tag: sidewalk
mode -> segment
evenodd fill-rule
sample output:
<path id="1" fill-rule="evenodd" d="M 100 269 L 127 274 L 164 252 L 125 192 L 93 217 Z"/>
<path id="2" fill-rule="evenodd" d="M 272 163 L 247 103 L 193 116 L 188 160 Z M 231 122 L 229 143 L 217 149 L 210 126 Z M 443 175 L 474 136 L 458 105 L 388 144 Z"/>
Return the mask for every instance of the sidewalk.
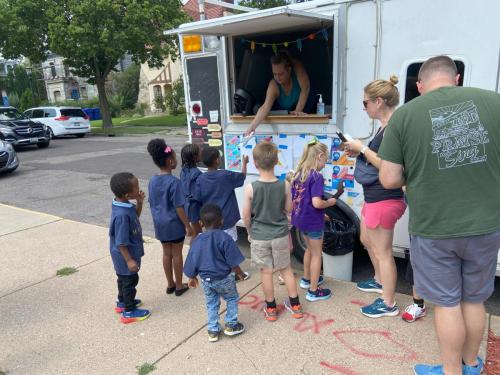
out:
<path id="1" fill-rule="evenodd" d="M 262 295 L 259 276 L 247 260 L 242 268 L 254 273 L 249 280 L 238 284 L 240 295 L 240 319 L 246 326 L 247 332 L 235 338 L 221 337 L 218 343 L 208 343 L 206 331 L 206 315 L 202 289 L 190 290 L 181 297 L 165 294 L 165 281 L 161 261 L 161 246 L 156 240 L 147 238 L 137 295 L 152 312 L 152 316 L 144 322 L 122 325 L 113 310 L 116 292 L 116 282 L 109 254 L 107 228 L 81 223 L 0 204 L 0 248 L 3 256 L 0 277 L 0 370 L 12 374 L 137 374 L 137 367 L 147 362 L 155 364 L 156 370 L 151 374 L 224 374 L 231 372 L 246 374 L 341 374 L 354 375 L 377 374 L 412 374 L 413 365 L 420 362 L 435 363 L 440 359 L 433 327 L 433 309 L 427 317 L 412 324 L 405 323 L 399 318 L 368 319 L 359 313 L 359 306 L 370 302 L 377 296 L 358 291 L 353 284 L 329 279 L 325 284 L 334 290 L 334 297 L 328 301 L 309 303 L 300 293 L 306 314 L 302 320 L 294 320 L 284 311 L 275 323 L 266 322 L 262 314 Z M 55 271 L 64 267 L 75 267 L 79 271 L 69 276 L 57 277 Z M 401 310 L 412 300 L 408 295 L 397 295 L 397 301 Z M 277 301 L 281 302 L 286 296 L 286 289 L 276 283 Z"/>

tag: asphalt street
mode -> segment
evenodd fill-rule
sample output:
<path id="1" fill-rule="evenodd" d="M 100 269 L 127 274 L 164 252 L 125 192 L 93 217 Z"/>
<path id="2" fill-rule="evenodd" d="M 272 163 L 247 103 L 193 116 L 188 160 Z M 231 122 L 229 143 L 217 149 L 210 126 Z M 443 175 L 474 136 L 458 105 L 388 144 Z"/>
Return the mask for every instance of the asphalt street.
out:
<path id="1" fill-rule="evenodd" d="M 72 220 L 107 227 L 113 195 L 109 188 L 109 179 L 115 172 L 130 171 L 139 178 L 141 189 L 147 192 L 148 179 L 158 171 L 146 150 L 147 143 L 151 138 L 163 137 L 178 153 L 187 140 L 187 129 L 179 128 L 162 135 L 129 136 L 113 137 L 94 136 L 83 138 L 71 138 L 53 139 L 49 148 L 40 150 L 35 146 L 22 149 L 17 153 L 22 164 L 14 173 L 0 176 L 0 202 L 5 204 L 51 214 Z M 361 280 L 371 276 L 373 272 L 366 252 L 355 253 L 353 271 L 353 281 Z M 398 293 L 411 294 L 411 286 L 404 279 L 407 261 L 403 259 L 396 259 L 399 274 L 397 289 Z M 487 303 L 488 311 L 496 315 L 500 315 L 500 278 L 496 277 L 496 291 Z M 152 220 L 147 202 L 140 219 L 145 235 L 154 236 Z M 239 245 L 245 255 L 249 258 L 249 247 L 245 235 L 240 235 Z M 179 165 L 174 174 L 180 173 L 180 154 Z M 300 263 L 294 262 L 295 268 L 300 268 Z"/>

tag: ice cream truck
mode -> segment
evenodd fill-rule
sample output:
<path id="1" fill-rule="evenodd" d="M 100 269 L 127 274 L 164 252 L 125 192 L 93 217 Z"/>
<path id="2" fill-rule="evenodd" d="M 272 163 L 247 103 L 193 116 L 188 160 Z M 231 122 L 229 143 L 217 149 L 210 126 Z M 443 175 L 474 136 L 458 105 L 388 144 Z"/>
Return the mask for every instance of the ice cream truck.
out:
<path id="1" fill-rule="evenodd" d="M 251 158 L 253 146 L 262 140 L 271 140 L 278 145 L 281 160 L 274 173 L 281 178 L 295 167 L 306 143 L 314 136 L 326 144 L 331 150 L 328 163 L 324 169 L 325 193 L 334 192 L 341 179 L 346 189 L 341 201 L 328 214 L 358 226 L 363 199 L 362 188 L 353 178 L 355 160 L 347 156 L 341 149 L 337 131 L 368 142 L 374 135 L 378 125 L 369 119 L 363 109 L 363 89 L 366 84 L 377 78 L 388 79 L 393 73 L 399 77 L 400 105 L 419 95 L 416 89 L 417 73 L 422 63 L 430 56 L 445 54 L 455 59 L 461 78 L 460 84 L 498 91 L 500 75 L 500 23 L 498 19 L 500 4 L 497 0 L 484 0 L 474 3 L 464 0 L 313 0 L 270 9 L 260 10 L 183 24 L 167 33 L 179 34 L 189 129 L 189 141 L 219 148 L 226 169 L 239 171 L 243 154 Z M 267 86 L 272 77 L 270 57 L 284 48 L 302 62 L 309 76 L 311 89 L 322 96 L 325 107 L 325 115 L 292 116 L 285 113 L 271 113 L 256 130 L 255 136 L 247 142 L 241 141 L 259 105 L 264 102 Z M 393 247 L 395 256 L 403 256 L 409 247 L 407 212 L 396 226 Z M 293 230 L 296 256 L 304 252 L 300 231 Z M 250 160 L 247 183 L 256 179 L 256 170 Z M 241 198 L 242 188 L 236 193 Z"/>

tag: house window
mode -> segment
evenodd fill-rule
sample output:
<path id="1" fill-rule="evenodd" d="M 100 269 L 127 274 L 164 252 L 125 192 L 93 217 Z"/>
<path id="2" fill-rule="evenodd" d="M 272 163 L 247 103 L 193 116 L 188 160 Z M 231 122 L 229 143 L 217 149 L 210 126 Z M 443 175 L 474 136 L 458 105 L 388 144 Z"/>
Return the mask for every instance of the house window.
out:
<path id="1" fill-rule="evenodd" d="M 162 95 L 162 89 L 160 85 L 155 85 L 153 88 L 153 93 L 155 98 L 157 97 L 161 97 Z"/>
<path id="2" fill-rule="evenodd" d="M 420 96 L 420 93 L 418 92 L 416 84 L 418 79 L 418 73 L 420 69 L 424 62 L 417 62 L 409 65 L 407 69 L 406 80 L 406 84 L 404 102 L 405 104 L 416 97 Z M 458 86 L 463 86 L 464 73 L 465 69 L 465 65 L 462 61 L 454 60 L 457 67 L 457 71 L 460 76 Z"/>
<path id="3" fill-rule="evenodd" d="M 50 63 L 51 77 L 54 78 L 55 78 L 57 74 L 56 75 L 56 70 L 55 66 L 53 62 Z M 60 92 L 59 93 L 60 95 Z"/>
<path id="4" fill-rule="evenodd" d="M 2 74 L 2 75 L 7 73 L 6 70 L 5 64 L 4 63 L 0 63 L 0 74 Z"/>
<path id="5" fill-rule="evenodd" d="M 81 96 L 83 99 L 87 99 L 88 97 L 87 92 L 87 88 L 85 87 L 80 87 L 80 90 Z"/>
<path id="6" fill-rule="evenodd" d="M 69 77 L 70 75 L 69 68 L 65 65 L 64 67 L 65 77 Z"/>
<path id="7" fill-rule="evenodd" d="M 59 90 L 55 90 L 57 91 L 54 91 L 54 101 L 57 102 L 61 100 L 61 92 Z"/>

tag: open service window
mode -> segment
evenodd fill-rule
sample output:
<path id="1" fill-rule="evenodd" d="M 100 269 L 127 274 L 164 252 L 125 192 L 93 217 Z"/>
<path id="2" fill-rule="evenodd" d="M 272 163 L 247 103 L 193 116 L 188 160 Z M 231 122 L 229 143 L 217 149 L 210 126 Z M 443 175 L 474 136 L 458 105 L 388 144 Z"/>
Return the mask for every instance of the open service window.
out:
<path id="1" fill-rule="evenodd" d="M 246 115 L 253 115 L 265 99 L 266 89 L 273 78 L 270 57 L 281 50 L 287 50 L 294 58 L 303 64 L 310 81 L 310 93 L 307 105 L 310 113 L 316 113 L 316 104 L 320 93 L 325 104 L 325 114 L 330 114 L 332 105 L 333 51 L 333 15 L 328 15 L 295 9 L 284 6 L 214 19 L 195 22 L 180 26 L 178 32 L 183 33 L 223 36 L 227 38 L 227 59 L 229 87 L 227 89 L 228 111 L 230 115 L 242 113 L 242 105 L 237 106 L 234 99 L 236 92 L 244 92 Z"/>

